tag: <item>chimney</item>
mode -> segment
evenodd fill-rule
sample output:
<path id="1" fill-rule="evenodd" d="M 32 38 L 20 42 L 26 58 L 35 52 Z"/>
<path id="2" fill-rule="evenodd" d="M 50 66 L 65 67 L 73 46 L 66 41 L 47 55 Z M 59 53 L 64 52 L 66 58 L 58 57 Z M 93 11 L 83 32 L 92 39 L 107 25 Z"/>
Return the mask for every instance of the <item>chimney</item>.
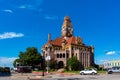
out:
<path id="1" fill-rule="evenodd" d="M 52 40 L 51 39 L 51 34 L 48 34 L 48 41 Z"/>

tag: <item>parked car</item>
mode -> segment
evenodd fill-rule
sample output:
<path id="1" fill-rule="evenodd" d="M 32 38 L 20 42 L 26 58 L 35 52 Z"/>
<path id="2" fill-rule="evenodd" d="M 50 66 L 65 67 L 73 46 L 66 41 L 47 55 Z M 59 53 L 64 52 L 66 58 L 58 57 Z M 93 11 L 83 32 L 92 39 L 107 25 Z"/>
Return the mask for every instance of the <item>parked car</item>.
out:
<path id="1" fill-rule="evenodd" d="M 108 75 L 109 74 L 116 73 L 120 73 L 120 67 L 112 67 L 112 68 L 107 70 Z"/>
<path id="2" fill-rule="evenodd" d="M 80 75 L 88 74 L 92 74 L 93 75 L 97 74 L 97 70 L 90 68 L 91 69 L 87 69 L 80 71 Z"/>
<path id="3" fill-rule="evenodd" d="M 11 67 L 0 67 L 0 76 L 10 76 L 11 75 L 10 68 Z"/>

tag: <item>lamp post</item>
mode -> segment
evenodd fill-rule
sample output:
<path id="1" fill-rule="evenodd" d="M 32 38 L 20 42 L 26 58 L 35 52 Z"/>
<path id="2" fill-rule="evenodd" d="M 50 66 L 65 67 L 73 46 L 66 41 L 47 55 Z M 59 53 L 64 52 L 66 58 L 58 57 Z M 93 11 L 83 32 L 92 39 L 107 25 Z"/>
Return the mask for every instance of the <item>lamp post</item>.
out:
<path id="1" fill-rule="evenodd" d="M 42 76 L 44 76 L 44 72 L 45 64 L 44 54 L 44 50 L 42 50 L 42 68 L 43 72 L 42 70 Z"/>
<path id="2" fill-rule="evenodd" d="M 24 62 L 25 56 L 23 56 L 22 59 L 22 64 L 21 68 L 22 70 L 21 75 L 23 75 L 23 74 L 24 70 L 23 72 L 24 68 L 23 70 Z"/>
<path id="3" fill-rule="evenodd" d="M 49 48 L 48 54 L 46 58 L 47 64 L 47 73 L 49 73 L 49 60 L 51 59 L 50 56 L 50 50 L 51 44 L 48 44 L 48 48 Z"/>

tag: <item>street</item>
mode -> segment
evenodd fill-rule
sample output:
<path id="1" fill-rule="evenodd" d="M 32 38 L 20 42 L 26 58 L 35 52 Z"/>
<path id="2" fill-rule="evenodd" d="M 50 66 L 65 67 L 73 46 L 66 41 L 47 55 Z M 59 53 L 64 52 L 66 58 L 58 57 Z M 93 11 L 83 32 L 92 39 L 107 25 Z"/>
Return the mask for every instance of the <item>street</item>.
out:
<path id="1" fill-rule="evenodd" d="M 31 73 L 26 73 L 22 74 L 18 73 L 16 74 L 12 74 L 12 76 L 8 77 L 0 77 L 0 80 L 120 80 L 120 74 L 110 74 L 108 75 L 109 74 L 95 75 L 71 75 L 57 74 L 52 74 L 46 75 L 43 77 L 40 75 L 35 75 Z"/>

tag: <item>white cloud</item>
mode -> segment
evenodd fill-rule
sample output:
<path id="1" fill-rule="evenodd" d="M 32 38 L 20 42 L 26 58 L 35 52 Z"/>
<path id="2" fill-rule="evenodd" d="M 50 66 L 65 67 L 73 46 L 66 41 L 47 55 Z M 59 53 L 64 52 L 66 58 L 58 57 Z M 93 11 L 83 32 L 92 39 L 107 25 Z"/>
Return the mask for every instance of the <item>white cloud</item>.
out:
<path id="1" fill-rule="evenodd" d="M 25 35 L 21 33 L 9 32 L 5 32 L 4 34 L 0 34 L 0 39 L 5 39 L 18 37 L 23 37 Z"/>
<path id="2" fill-rule="evenodd" d="M 108 55 L 111 55 L 116 54 L 116 51 L 110 51 L 105 53 Z"/>
<path id="3" fill-rule="evenodd" d="M 32 5 L 22 5 L 17 8 L 24 9 L 32 10 L 40 12 L 43 10 L 40 8 L 38 9 L 36 6 Z"/>
<path id="4" fill-rule="evenodd" d="M 56 16 L 48 16 L 48 15 L 43 18 L 50 20 L 55 20 L 59 18 Z"/>
<path id="5" fill-rule="evenodd" d="M 24 5 L 20 5 L 22 6 L 17 7 L 23 9 L 27 7 Z"/>
<path id="6" fill-rule="evenodd" d="M 18 58 L 16 57 L 0 57 L 0 66 L 5 66 L 3 65 L 12 67 L 13 65 L 14 60 Z"/>
<path id="7" fill-rule="evenodd" d="M 8 13 L 13 13 L 13 11 L 9 9 L 6 9 L 1 11 Z"/>
<path id="8" fill-rule="evenodd" d="M 17 8 L 26 9 L 24 8 L 29 9 L 33 9 L 33 6 L 31 5 L 22 5 Z"/>

